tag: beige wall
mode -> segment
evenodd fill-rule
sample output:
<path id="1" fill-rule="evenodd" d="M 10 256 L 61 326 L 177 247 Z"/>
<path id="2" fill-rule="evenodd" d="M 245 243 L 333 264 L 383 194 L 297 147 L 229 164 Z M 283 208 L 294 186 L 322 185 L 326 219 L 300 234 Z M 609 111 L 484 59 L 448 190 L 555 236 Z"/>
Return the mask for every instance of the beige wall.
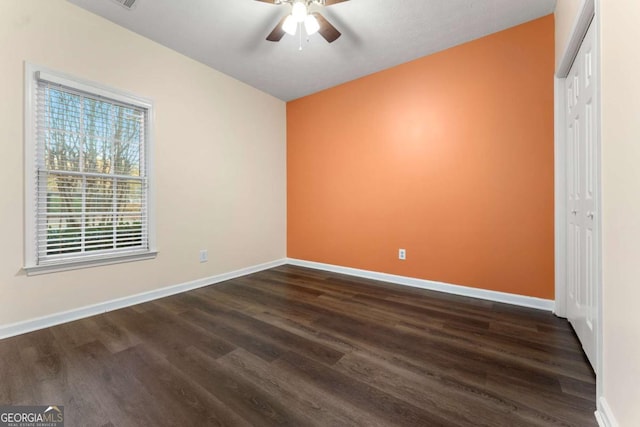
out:
<path id="1" fill-rule="evenodd" d="M 613 1 L 600 1 L 601 9 L 602 89 L 602 158 L 603 212 L 603 317 L 604 352 L 603 363 L 604 395 L 621 427 L 640 426 L 640 325 L 638 305 L 640 301 L 640 82 L 639 76 L 640 60 L 635 44 L 640 37 L 640 3 L 636 0 L 617 0 Z"/>
<path id="2" fill-rule="evenodd" d="M 564 54 L 573 28 L 580 11 L 585 0 L 558 0 L 554 14 L 555 16 L 555 65 L 557 69 Z"/>
<path id="3" fill-rule="evenodd" d="M 0 326 L 181 283 L 283 258 L 285 254 L 286 218 L 285 103 L 61 0 L 2 0 L 0 4 L 0 147 L 2 195 L 0 201 Z M 159 252 L 157 259 L 32 277 L 26 277 L 23 272 L 23 115 L 24 60 L 153 99 L 156 110 L 157 237 Z M 198 255 L 200 248 L 209 250 L 209 263 L 199 264 Z"/>

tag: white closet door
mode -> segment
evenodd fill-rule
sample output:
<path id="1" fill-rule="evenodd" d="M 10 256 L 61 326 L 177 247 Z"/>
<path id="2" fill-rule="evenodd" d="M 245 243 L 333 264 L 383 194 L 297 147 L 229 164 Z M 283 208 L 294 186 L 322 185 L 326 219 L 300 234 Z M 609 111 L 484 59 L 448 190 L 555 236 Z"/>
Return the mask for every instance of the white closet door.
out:
<path id="1" fill-rule="evenodd" d="M 599 201 L 598 189 L 599 163 L 599 148 L 597 143 L 598 125 L 596 106 L 596 48 L 593 24 L 588 31 L 565 83 L 567 102 L 567 110 L 566 121 L 568 202 L 567 207 L 567 280 L 567 316 L 580 340 L 584 350 L 593 367 L 596 367 L 596 313 L 597 281 L 599 277 Z"/>

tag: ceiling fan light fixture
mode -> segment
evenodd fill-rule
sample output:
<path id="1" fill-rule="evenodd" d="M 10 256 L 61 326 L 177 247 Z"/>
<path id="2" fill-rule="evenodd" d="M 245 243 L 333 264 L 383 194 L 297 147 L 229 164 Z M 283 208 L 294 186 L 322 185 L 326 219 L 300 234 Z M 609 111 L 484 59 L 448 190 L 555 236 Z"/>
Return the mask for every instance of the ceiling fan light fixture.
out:
<path id="1" fill-rule="evenodd" d="M 296 1 L 293 5 L 291 15 L 296 21 L 297 22 L 301 23 L 305 21 L 305 19 L 308 15 L 307 10 L 305 3 L 300 1 Z"/>
<path id="2" fill-rule="evenodd" d="M 320 28 L 320 26 L 316 18 L 312 15 L 307 15 L 304 21 L 305 28 L 306 32 L 308 35 L 312 35 L 316 33 Z"/>
<path id="3" fill-rule="evenodd" d="M 291 35 L 295 35 L 297 31 L 298 23 L 295 18 L 291 15 L 289 15 L 285 20 L 282 25 L 282 29 L 287 33 Z"/>
<path id="4" fill-rule="evenodd" d="M 328 43 L 332 43 L 342 35 L 317 9 L 324 6 L 329 6 L 339 3 L 345 2 L 350 0 L 254 0 L 261 2 L 270 3 L 275 5 L 282 4 L 286 4 L 291 7 L 291 13 L 281 17 L 279 21 L 266 38 L 267 41 L 274 42 L 278 42 L 287 34 L 294 36 L 300 33 L 300 49 L 302 45 L 303 31 L 309 36 L 317 33 L 321 35 Z M 123 0 L 113 0 L 116 1 L 125 1 Z"/>

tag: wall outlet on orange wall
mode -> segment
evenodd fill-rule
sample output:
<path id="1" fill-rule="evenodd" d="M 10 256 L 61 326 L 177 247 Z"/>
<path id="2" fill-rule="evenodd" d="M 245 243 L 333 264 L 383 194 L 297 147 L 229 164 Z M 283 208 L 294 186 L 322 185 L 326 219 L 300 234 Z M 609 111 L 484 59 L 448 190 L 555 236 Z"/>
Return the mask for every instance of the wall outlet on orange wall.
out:
<path id="1" fill-rule="evenodd" d="M 398 252 L 398 259 L 402 260 L 406 260 L 406 250 L 404 249 L 399 249 Z"/>

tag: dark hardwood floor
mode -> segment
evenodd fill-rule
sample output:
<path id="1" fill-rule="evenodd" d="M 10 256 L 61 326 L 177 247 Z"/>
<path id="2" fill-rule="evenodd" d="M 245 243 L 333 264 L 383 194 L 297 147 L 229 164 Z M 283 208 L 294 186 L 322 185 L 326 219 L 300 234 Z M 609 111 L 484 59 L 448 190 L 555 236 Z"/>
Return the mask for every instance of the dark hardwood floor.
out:
<path id="1" fill-rule="evenodd" d="M 409 288 L 291 266 L 283 266 L 213 286 L 0 341 L 0 405 L 64 404 L 67 426 L 156 426 L 255 425 L 329 426 L 348 425 L 377 426 L 595 426 L 595 378 L 568 323 L 547 312 Z"/>

